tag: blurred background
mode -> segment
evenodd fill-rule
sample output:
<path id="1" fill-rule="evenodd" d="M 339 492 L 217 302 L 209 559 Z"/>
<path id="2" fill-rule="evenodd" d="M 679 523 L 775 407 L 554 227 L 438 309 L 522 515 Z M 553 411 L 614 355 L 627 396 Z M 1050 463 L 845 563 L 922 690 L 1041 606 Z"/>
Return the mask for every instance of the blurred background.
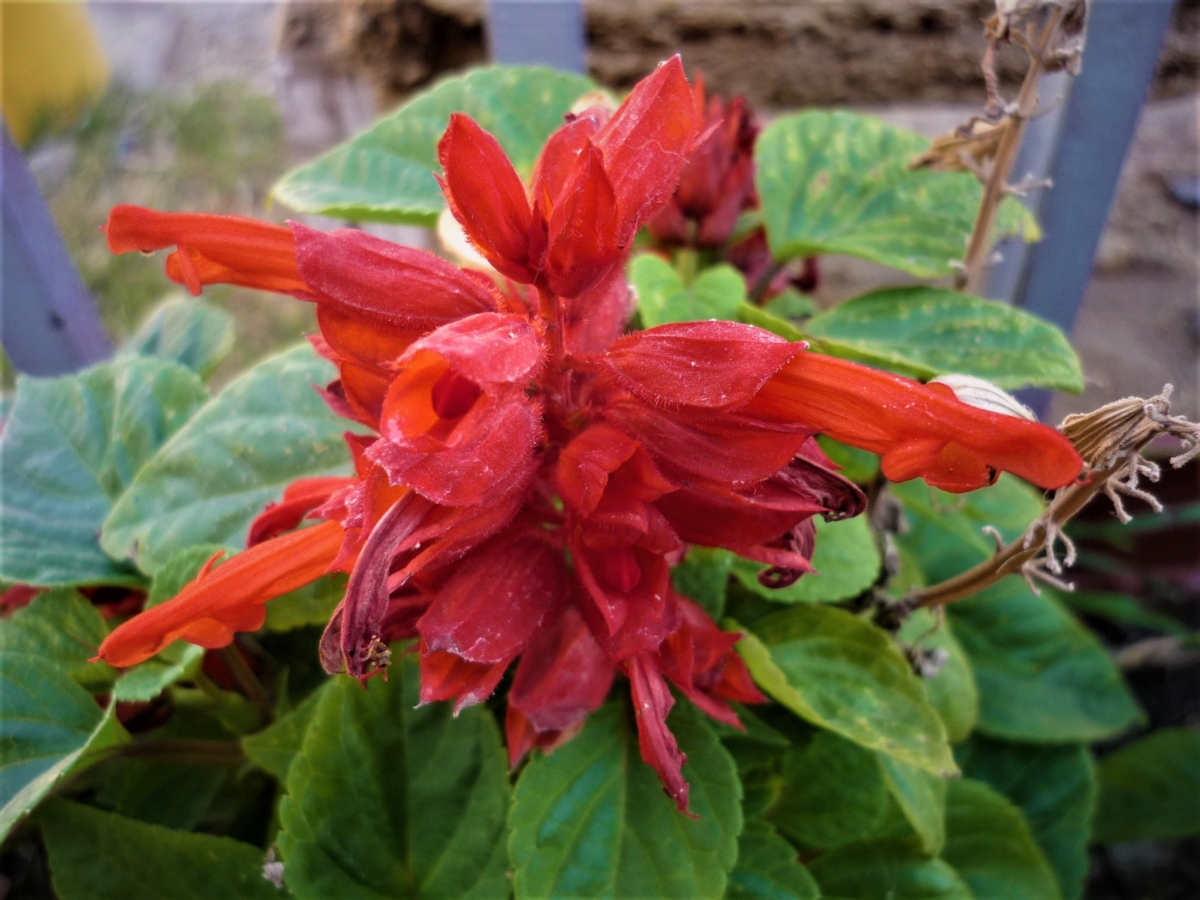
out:
<path id="1" fill-rule="evenodd" d="M 626 89 L 674 51 L 718 93 L 745 95 L 764 119 L 805 106 L 849 106 L 932 137 L 946 132 L 984 106 L 982 22 L 996 9 L 994 0 L 496 0 L 385 0 L 150 2 L 0 0 L 2 105 L 15 149 L 5 149 L 5 235 L 30 198 L 18 190 L 17 166 L 31 177 L 79 279 L 75 297 L 114 344 L 133 332 L 149 309 L 174 290 L 157 258 L 109 255 L 100 228 L 114 203 L 305 221 L 320 228 L 338 224 L 271 205 L 270 188 L 285 171 L 342 141 L 445 74 L 493 60 L 575 63 L 608 88 Z M 1073 159 L 1082 176 L 1058 198 L 1095 222 L 1075 297 L 1052 295 L 1049 315 L 1070 331 L 1088 379 L 1082 396 L 1054 396 L 1044 417 L 1048 422 L 1129 395 L 1150 396 L 1171 381 L 1174 411 L 1197 419 L 1200 330 L 1200 0 L 1096 0 L 1161 22 L 1135 47 L 1133 34 L 1090 39 L 1082 64 L 1132 87 L 1133 99 L 1102 85 L 1079 113 L 1064 75 L 1047 81 L 1042 146 L 1052 157 L 1054 126 L 1069 137 L 1080 115 L 1094 136 Z M 1159 492 L 1169 510 L 1117 530 L 1109 509 L 1098 504 L 1077 527 L 1086 548 L 1081 587 L 1137 598 L 1141 609 L 1169 617 L 1190 635 L 1200 626 L 1200 506 L 1196 465 L 1168 477 Z M 1193 639 L 1147 650 L 1162 630 L 1086 603 L 1076 606 L 1113 646 L 1156 726 L 1200 724 L 1200 661 Z M 1200 842 L 1097 849 L 1089 898 L 1183 898 L 1200 889 Z M 205 294 L 234 313 L 238 344 L 217 375 L 218 386 L 253 361 L 314 329 L 311 306 L 222 285 Z M 905 277 L 860 261 L 824 257 L 816 300 L 823 306 Z M 1014 50 L 998 59 L 1006 95 L 1012 96 L 1024 71 L 1024 57 Z M 419 229 L 367 224 L 366 229 L 397 241 L 426 245 L 430 237 Z M 1111 159 L 1113 177 L 1089 182 L 1088 164 Z M 9 309 L 5 314 L 5 347 L 24 338 Z M 20 368 L 6 352 L 0 366 L 5 391 Z M 1120 66 L 1145 73 L 1135 86 Z M 991 295 L 1012 293 L 999 279 Z"/>

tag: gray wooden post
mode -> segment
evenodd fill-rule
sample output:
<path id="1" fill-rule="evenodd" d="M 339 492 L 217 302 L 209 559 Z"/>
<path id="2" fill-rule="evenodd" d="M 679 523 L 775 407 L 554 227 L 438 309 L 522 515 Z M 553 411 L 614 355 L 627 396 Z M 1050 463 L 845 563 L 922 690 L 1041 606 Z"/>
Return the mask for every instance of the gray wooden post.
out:
<path id="1" fill-rule="evenodd" d="M 111 344 L 90 294 L 70 258 L 44 200 L 23 157 L 4 126 L 0 169 L 0 271 L 0 338 L 16 370 L 29 374 L 47 376 L 70 372 L 107 358 L 112 352 Z"/>
<path id="2" fill-rule="evenodd" d="M 488 32 L 490 51 L 495 62 L 507 64 L 537 64 L 577 73 L 585 73 L 585 26 L 581 0 L 489 0 Z"/>

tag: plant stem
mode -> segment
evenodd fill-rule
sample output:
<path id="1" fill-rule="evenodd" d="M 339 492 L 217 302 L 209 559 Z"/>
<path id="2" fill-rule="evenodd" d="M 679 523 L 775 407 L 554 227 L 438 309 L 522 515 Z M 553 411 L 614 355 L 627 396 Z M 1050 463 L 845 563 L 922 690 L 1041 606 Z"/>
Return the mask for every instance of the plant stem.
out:
<path id="1" fill-rule="evenodd" d="M 221 649 L 221 654 L 232 675 L 247 698 L 258 711 L 264 723 L 273 719 L 270 695 L 260 680 L 248 664 L 237 644 L 231 644 Z"/>
<path id="2" fill-rule="evenodd" d="M 1026 123 L 1036 109 L 1038 89 L 1043 69 L 1045 53 L 1059 25 L 1061 10 L 1056 7 L 1052 11 L 1031 55 L 1030 65 L 1016 100 L 1015 107 L 1002 136 L 984 188 L 983 196 L 969 240 L 962 270 L 958 274 L 955 281 L 956 288 L 978 294 L 988 267 L 991 233 L 1001 204 L 1007 193 L 1008 177 L 1023 139 Z"/>
<path id="3" fill-rule="evenodd" d="M 912 608 L 942 606 L 968 597 L 987 589 L 1008 575 L 1020 572 L 1022 567 L 1040 553 L 1051 535 L 1081 510 L 1105 485 L 1110 477 L 1121 469 L 1120 465 L 1092 474 L 1088 481 L 1065 488 L 1052 501 L 1041 520 L 1042 526 L 1036 531 L 1029 531 L 1001 549 L 989 559 L 950 579 L 912 592 L 906 599 Z M 1031 533 L 1034 539 L 1027 540 Z"/>
<path id="4" fill-rule="evenodd" d="M 233 767 L 241 766 L 247 761 L 239 743 L 234 741 L 190 740 L 180 739 L 141 742 L 120 746 L 115 755 L 123 757 L 175 762 L 187 764 Z"/>

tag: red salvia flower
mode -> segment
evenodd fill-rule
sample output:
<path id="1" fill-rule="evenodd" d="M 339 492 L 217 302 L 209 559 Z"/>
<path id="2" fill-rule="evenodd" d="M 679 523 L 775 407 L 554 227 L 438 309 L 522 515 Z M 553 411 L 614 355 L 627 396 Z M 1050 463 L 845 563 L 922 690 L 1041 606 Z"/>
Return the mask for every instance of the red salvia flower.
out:
<path id="1" fill-rule="evenodd" d="M 784 584 L 810 570 L 814 514 L 837 519 L 862 512 L 864 494 L 837 473 L 812 440 L 817 432 L 882 454 L 885 474 L 899 480 L 920 476 L 951 491 L 988 485 L 1005 468 L 1049 489 L 1071 482 L 1082 465 L 1068 441 L 1050 428 L 968 407 L 941 389 L 822 356 L 752 326 L 715 321 L 668 325 L 620 337 L 632 306 L 622 271 L 634 229 L 669 198 L 697 130 L 692 95 L 676 58 L 639 84 L 610 119 L 598 112 L 571 118 L 547 143 L 527 194 L 495 140 L 467 117 L 454 116 L 439 148 L 451 207 L 476 245 L 512 283 L 502 293 L 489 280 L 423 253 L 354 232 L 331 233 L 118 207 L 109 219 L 108 237 L 115 250 L 176 247 L 168 272 L 186 282 L 226 281 L 274 288 L 316 303 L 321 334 L 313 343 L 340 371 L 324 394 L 336 411 L 371 428 L 370 436 L 347 436 L 356 469 L 352 479 L 303 479 L 252 525 L 250 548 L 217 567 L 208 566 L 180 595 L 116 628 L 99 655 L 119 667 L 145 660 L 179 637 L 213 648 L 263 624 L 265 602 L 333 570 L 349 572 L 347 591 L 319 646 L 325 668 L 363 677 L 388 662 L 387 642 L 418 639 L 422 702 L 454 699 L 458 708 L 483 701 L 516 660 L 506 720 L 510 760 L 569 739 L 606 697 L 617 671 L 626 674 L 633 692 L 641 750 L 681 809 L 688 805 L 683 755 L 665 723 L 673 701 L 669 681 L 710 716 L 737 725 L 731 702 L 762 701 L 728 635 L 672 587 L 668 568 L 688 543 L 727 548 L 768 564 L 767 583 Z M 324 522 L 286 533 L 308 514 Z"/>

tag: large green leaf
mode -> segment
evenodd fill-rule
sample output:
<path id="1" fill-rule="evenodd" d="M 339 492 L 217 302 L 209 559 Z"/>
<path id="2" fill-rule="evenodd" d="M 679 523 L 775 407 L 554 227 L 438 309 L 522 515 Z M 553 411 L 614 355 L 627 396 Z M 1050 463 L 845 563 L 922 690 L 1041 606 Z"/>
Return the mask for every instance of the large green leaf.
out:
<path id="1" fill-rule="evenodd" d="M 815 572 L 803 576 L 791 586 L 775 589 L 765 587 L 758 582 L 757 575 L 766 567 L 753 561 L 742 559 L 735 560 L 733 574 L 744 587 L 763 597 L 779 603 L 830 602 L 856 596 L 876 582 L 881 564 L 881 556 L 865 516 L 831 522 L 816 518 L 817 539 L 812 562 Z"/>
<path id="2" fill-rule="evenodd" d="M 436 148 L 452 112 L 466 112 L 497 139 L 523 177 L 528 177 L 544 141 L 563 123 L 563 117 L 576 100 L 596 87 L 585 77 L 542 68 L 497 66 L 449 78 L 376 123 L 371 129 L 289 174 L 274 187 L 274 197 L 294 209 L 360 221 L 403 222 L 431 226 L 446 204 L 433 174 L 440 171 Z"/>
<path id="3" fill-rule="evenodd" d="M 948 864 L 939 859 L 926 859 L 902 841 L 877 841 L 854 844 L 823 854 L 812 863 L 811 870 L 826 900 L 951 900 L 974 900 L 969 888 Z"/>
<path id="4" fill-rule="evenodd" d="M 288 768 L 286 797 L 281 804 L 279 846 L 285 862 L 288 886 L 299 899 L 336 897 L 343 900 L 399 896 L 419 898 L 505 898 L 508 894 L 504 827 L 509 797 L 506 762 L 495 720 L 485 707 L 473 707 L 454 718 L 449 704 L 419 705 L 419 680 L 416 661 L 410 656 L 389 670 L 390 680 L 372 679 L 365 689 L 350 678 L 339 678 L 322 693 L 299 753 Z"/>
<path id="5" fill-rule="evenodd" d="M 1094 635 L 1067 613 L 1055 599 L 1047 594 L 1035 597 L 1019 576 L 1011 576 L 973 597 L 954 603 L 948 610 L 954 633 L 970 660 L 980 692 L 979 730 L 994 737 L 1035 742 L 1089 742 L 1114 736 L 1139 722 L 1143 716 L 1113 661 Z"/>
<path id="6" fill-rule="evenodd" d="M 331 379 L 333 368 L 304 345 L 265 361 L 246 373 L 200 410 L 144 467 L 105 521 L 100 543 L 116 558 L 135 558 L 141 570 L 153 575 L 178 551 L 199 543 L 215 543 L 234 550 L 242 548 L 250 522 L 269 502 L 278 500 L 287 484 L 300 477 L 344 473 L 350 459 L 341 436 L 348 423 L 331 412 L 311 386 Z"/>
<path id="7" fill-rule="evenodd" d="M 945 661 L 933 676 L 922 679 L 927 694 L 946 727 L 951 744 L 965 740 L 975 727 L 979 713 L 979 691 L 971 665 L 962 647 L 954 637 L 950 623 L 944 619 L 940 623 L 929 610 L 916 610 L 905 622 L 897 635 L 902 644 L 914 646 L 924 651 L 931 651 L 944 654 Z"/>
<path id="8" fill-rule="evenodd" d="M 257 847 L 224 837 L 175 831 L 62 800 L 56 800 L 37 816 L 47 843 L 56 894 L 63 900 L 126 900 L 131 897 L 153 900 L 211 900 L 218 897 L 230 900 L 282 900 L 288 895 L 269 882 L 263 874 L 265 852 Z"/>
<path id="9" fill-rule="evenodd" d="M 1170 840 L 1200 834 L 1200 732 L 1192 728 L 1166 728 L 1124 746 L 1101 761 L 1099 765 L 1099 800 L 1093 832 L 1094 839 L 1101 843 L 1147 840 Z"/>
<path id="10" fill-rule="evenodd" d="M 206 379 L 232 348 L 235 336 L 233 318 L 228 312 L 201 299 L 180 296 L 166 301 L 156 307 L 134 335 L 124 342 L 118 355 L 149 356 L 163 358 L 183 365 Z"/>
<path id="11" fill-rule="evenodd" d="M 1054 873 L 1036 844 L 1019 809 L 984 783 L 964 778 L 950 784 L 947 795 L 946 816 L 947 841 L 941 855 L 968 884 L 975 900 L 1058 900 L 1061 896 Z"/>
<path id="12" fill-rule="evenodd" d="M 1036 841 L 1054 870 L 1065 900 L 1079 900 L 1088 864 L 1087 843 L 1096 792 L 1092 762 L 1086 748 L 1078 744 L 1054 745 L 1032 745 L 993 740 L 978 735 L 955 752 L 965 772 L 971 778 L 988 783 L 1020 808 Z"/>
<path id="13" fill-rule="evenodd" d="M 852 299 L 815 316 L 804 325 L 805 334 L 818 339 L 821 351 L 923 380 L 947 373 L 963 373 L 986 379 L 1005 389 L 1032 386 L 1079 392 L 1084 387 L 1079 359 L 1060 329 L 1045 320 L 1010 305 L 987 300 L 946 289 L 916 286 L 878 290 Z"/>
<path id="14" fill-rule="evenodd" d="M 805 867 L 799 863 L 795 849 L 763 821 L 749 821 L 739 839 L 737 865 L 729 876 L 725 900 L 819 900 L 820 894 L 816 883 Z"/>
<path id="15" fill-rule="evenodd" d="M 746 299 L 746 287 L 742 275 L 733 267 L 723 264 L 704 269 L 691 285 L 685 285 L 681 277 L 671 265 L 657 256 L 646 254 L 634 258 L 628 268 L 628 276 L 635 290 L 643 326 L 648 328 L 668 323 L 710 319 L 737 320 L 739 311 Z"/>
<path id="16" fill-rule="evenodd" d="M 0 655 L 25 654 L 34 655 L 55 663 L 85 686 L 101 684 L 112 680 L 116 672 L 105 663 L 89 663 L 108 632 L 103 617 L 93 604 L 73 589 L 53 589 L 34 598 L 30 605 L 17 611 L 7 619 L 0 619 Z"/>
<path id="17" fill-rule="evenodd" d="M 517 900 L 569 897 L 648 897 L 690 900 L 722 897 L 737 855 L 737 837 L 742 828 L 741 790 L 732 759 L 705 724 L 687 709 L 677 710 L 670 718 L 670 726 L 687 758 L 683 772 L 691 787 L 690 808 L 699 818 L 683 816 L 663 791 L 655 772 L 641 760 L 632 717 L 624 704 L 612 703 L 593 713 L 580 734 L 548 757 L 535 757 L 524 770 L 516 789 L 510 819 L 510 850 L 515 871 L 514 887 Z"/>
<path id="18" fill-rule="evenodd" d="M 865 839 L 873 835 L 880 825 L 886 809 L 888 789 L 877 754 L 828 731 L 818 731 L 806 746 L 789 750 L 783 754 L 779 772 L 779 796 L 767 814 L 773 825 L 793 843 L 808 849 L 826 850 Z"/>
<path id="19" fill-rule="evenodd" d="M 129 736 L 115 719 L 113 704 L 104 712 L 87 691 L 74 681 L 55 660 L 19 653 L 0 653 L 0 696 L 3 700 L 3 714 L 0 718 L 0 840 L 66 776 L 87 767 L 115 745 L 129 741 Z"/>
<path id="20" fill-rule="evenodd" d="M 869 116 L 843 111 L 811 111 L 778 119 L 761 134 L 756 146 L 757 182 L 769 244 L 777 261 L 824 254 L 850 254 L 928 279 L 951 274 L 953 261 L 962 260 L 983 192 L 974 175 L 908 169 L 909 162 L 928 148 L 928 140 Z M 1019 233 L 1028 241 L 1038 237 L 1037 225 L 1023 207 L 1010 200 L 1001 208 L 996 234 Z"/>
<path id="21" fill-rule="evenodd" d="M 907 661 L 884 632 L 843 610 L 820 605 L 799 605 L 761 618 L 737 645 L 761 689 L 803 718 L 868 748 L 878 750 L 933 773 L 947 776 L 957 773 L 941 719 L 927 700 L 924 689 Z"/>
<path id="22" fill-rule="evenodd" d="M 78 374 L 53 379 L 19 378 L 15 403 L 0 442 L 0 520 L 0 579 L 38 585 L 140 584 L 142 579 L 133 568 L 109 558 L 101 548 L 96 535 L 110 509 L 154 452 L 187 421 L 208 395 L 196 374 L 181 366 L 158 359 L 132 358 L 99 365 Z"/>

